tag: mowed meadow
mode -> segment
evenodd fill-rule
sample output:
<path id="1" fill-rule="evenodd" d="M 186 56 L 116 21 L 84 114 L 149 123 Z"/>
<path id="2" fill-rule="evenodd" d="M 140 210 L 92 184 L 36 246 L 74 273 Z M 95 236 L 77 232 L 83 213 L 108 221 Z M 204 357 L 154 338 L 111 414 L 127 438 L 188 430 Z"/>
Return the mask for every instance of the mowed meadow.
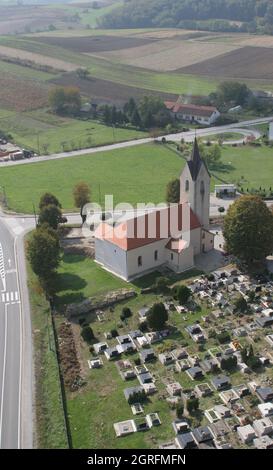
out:
<path id="1" fill-rule="evenodd" d="M 150 203 L 159 203 L 165 200 L 166 185 L 173 178 L 178 178 L 185 164 L 185 158 L 166 146 L 151 143 L 144 145 L 102 152 L 56 160 L 6 167 L 0 167 L 0 186 L 5 188 L 8 204 L 8 208 L 17 212 L 28 213 L 33 212 L 33 204 L 37 205 L 41 194 L 48 191 L 54 193 L 60 200 L 65 211 L 75 211 L 72 193 L 74 185 L 80 181 L 86 181 L 91 187 L 92 201 L 104 204 L 104 195 L 109 194 L 114 196 L 114 205 L 124 201 L 135 205 L 141 202 Z M 235 184 L 244 190 L 261 187 L 267 189 L 273 186 L 273 156 L 272 149 L 266 146 L 256 147 L 249 146 L 237 147 L 226 146 L 222 150 L 221 160 L 217 167 L 212 169 L 211 191 L 214 191 L 214 184 L 222 181 Z"/>
<path id="2" fill-rule="evenodd" d="M 54 193 L 60 200 L 65 210 L 75 210 L 72 193 L 74 185 L 80 181 L 85 181 L 90 185 L 92 194 L 91 198 L 93 202 L 103 202 L 104 194 L 114 194 L 114 203 L 127 202 L 134 205 L 140 202 L 151 202 L 158 203 L 165 200 L 165 189 L 169 180 L 179 176 L 185 164 L 185 160 L 172 151 L 162 146 L 154 144 L 150 144 L 123 149 L 103 152 L 87 155 L 37 163 L 0 168 L 0 185 L 5 187 L 9 209 L 24 213 L 33 213 L 33 204 L 38 205 L 40 196 L 47 191 Z"/>

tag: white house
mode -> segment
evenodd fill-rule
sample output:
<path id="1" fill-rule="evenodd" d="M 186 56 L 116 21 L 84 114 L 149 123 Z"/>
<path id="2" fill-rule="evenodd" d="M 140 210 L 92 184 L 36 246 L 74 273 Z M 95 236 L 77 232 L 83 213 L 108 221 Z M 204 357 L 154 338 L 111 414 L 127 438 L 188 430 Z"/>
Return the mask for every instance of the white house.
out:
<path id="1" fill-rule="evenodd" d="M 201 253 L 210 251 L 214 246 L 214 235 L 209 230 L 210 180 L 210 175 L 206 166 L 200 155 L 197 140 L 195 140 L 191 157 L 185 166 L 180 178 L 180 203 L 158 208 L 145 214 L 137 215 L 124 221 L 112 223 L 105 221 L 100 224 L 95 232 L 95 260 L 106 269 L 118 276 L 128 281 L 155 270 L 164 265 L 176 272 L 182 272 L 194 267 L 194 257 Z"/>
<path id="2" fill-rule="evenodd" d="M 185 104 L 181 103 L 179 98 L 177 102 L 171 101 L 166 101 L 165 104 L 166 107 L 174 118 L 181 121 L 192 122 L 196 122 L 200 124 L 206 125 L 210 125 L 214 123 L 220 117 L 220 113 L 216 107 L 210 106 L 202 106 L 191 104 Z"/>

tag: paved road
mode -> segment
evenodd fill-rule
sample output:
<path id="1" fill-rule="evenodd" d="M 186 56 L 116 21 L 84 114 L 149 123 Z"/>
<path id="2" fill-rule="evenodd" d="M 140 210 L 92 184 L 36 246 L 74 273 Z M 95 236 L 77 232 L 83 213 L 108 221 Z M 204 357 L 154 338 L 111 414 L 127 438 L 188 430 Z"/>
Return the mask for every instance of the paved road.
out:
<path id="1" fill-rule="evenodd" d="M 31 342 L 31 327 L 23 249 L 23 239 L 9 228 L 5 219 L 0 216 L 0 449 L 9 449 L 28 448 L 32 447 L 32 365 Z"/>
<path id="2" fill-rule="evenodd" d="M 96 153 L 131 147 L 148 143 L 153 142 L 155 138 L 145 138 L 109 145 L 84 149 L 75 151 L 58 153 L 45 156 L 34 157 L 30 159 L 16 161 L 0 162 L 0 167 L 19 165 L 23 165 L 32 163 L 36 163 L 44 161 L 60 159 Z M 196 136 L 199 137 L 212 135 L 230 131 L 236 132 L 236 129 L 242 130 L 242 127 L 247 127 L 269 122 L 273 120 L 272 116 L 267 118 L 261 118 L 253 120 L 241 122 L 240 123 L 194 130 L 188 132 L 184 132 L 162 136 L 156 140 L 160 141 L 164 136 L 167 140 L 171 140 L 176 142 L 180 142 L 182 138 L 187 142 L 192 142 Z"/>

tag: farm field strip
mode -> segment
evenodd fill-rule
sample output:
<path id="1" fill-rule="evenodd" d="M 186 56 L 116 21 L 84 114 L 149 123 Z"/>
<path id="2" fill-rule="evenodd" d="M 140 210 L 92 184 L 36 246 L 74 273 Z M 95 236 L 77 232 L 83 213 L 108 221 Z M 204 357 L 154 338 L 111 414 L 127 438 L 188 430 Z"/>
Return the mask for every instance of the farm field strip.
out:
<path id="1" fill-rule="evenodd" d="M 197 63 L 187 67 L 183 67 L 180 69 L 181 73 L 195 74 L 216 77 L 224 77 L 240 79 L 267 80 L 272 80 L 273 74 L 273 48 L 261 48 L 247 46 L 227 53 L 220 56 Z"/>
<path id="2" fill-rule="evenodd" d="M 15 58 L 19 58 L 25 60 L 29 60 L 34 62 L 38 64 L 51 66 L 51 67 L 65 71 L 72 71 L 77 69 L 78 67 L 77 65 L 64 61 L 60 59 L 51 58 L 51 57 L 40 54 L 38 54 L 24 50 L 20 50 L 0 45 L 0 54 L 10 57 Z"/>
<path id="3" fill-rule="evenodd" d="M 183 67 L 191 65 L 207 59 L 214 58 L 218 56 L 237 49 L 238 46 L 216 43 L 202 43 L 179 40 L 163 40 L 133 48 L 107 52 L 100 54 L 103 57 L 117 60 L 122 63 L 135 66 L 158 71 L 173 71 Z"/>

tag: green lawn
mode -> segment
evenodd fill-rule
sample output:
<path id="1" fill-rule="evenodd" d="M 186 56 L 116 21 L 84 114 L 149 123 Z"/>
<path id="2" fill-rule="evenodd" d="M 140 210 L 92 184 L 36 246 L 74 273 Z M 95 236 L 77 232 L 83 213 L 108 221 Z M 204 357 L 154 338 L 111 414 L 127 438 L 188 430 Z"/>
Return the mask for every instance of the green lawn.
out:
<path id="1" fill-rule="evenodd" d="M 239 148 L 229 147 L 223 148 L 222 153 L 222 165 L 217 171 L 213 171 L 213 174 L 229 183 L 235 183 L 241 186 L 245 189 L 257 188 L 261 187 L 267 189 L 273 186 L 273 149 L 265 146 L 260 147 L 248 146 L 244 146 Z"/>
<path id="2" fill-rule="evenodd" d="M 67 151 L 130 140 L 146 137 L 147 133 L 133 129 L 127 128 L 114 128 L 104 125 L 97 121 L 91 120 L 82 120 L 69 118 L 65 118 L 54 115 L 42 109 L 37 111 L 18 113 L 7 113 L 4 109 L 0 114 L 0 128 L 4 131 L 11 134 L 15 143 L 24 148 L 29 148 L 40 154 L 51 153 L 59 153 L 64 150 Z"/>
<path id="3" fill-rule="evenodd" d="M 67 448 L 68 446 L 62 403 L 57 359 L 56 355 L 53 332 L 50 319 L 50 313 L 49 306 L 37 285 L 37 281 L 28 264 L 28 282 L 30 297 L 34 351 L 35 379 L 35 410 L 36 414 L 35 429 L 35 443 L 38 448 L 54 449 Z"/>
<path id="4" fill-rule="evenodd" d="M 69 254 L 63 256 L 61 265 L 58 271 L 58 276 L 57 280 L 58 284 L 58 301 L 59 305 L 80 302 L 89 297 L 95 296 L 100 296 L 110 291 L 128 287 L 128 283 L 112 275 L 103 269 L 92 260 L 81 255 L 73 255 Z"/>
<path id="5" fill-rule="evenodd" d="M 185 160 L 163 146 L 152 144 L 122 149 L 63 159 L 4 168 L 0 168 L 0 186 L 5 186 L 9 208 L 19 212 L 33 212 L 33 202 L 37 205 L 41 194 L 47 191 L 53 192 L 60 200 L 65 210 L 70 210 L 74 209 L 72 193 L 73 186 L 78 182 L 84 180 L 90 184 L 92 193 L 92 201 L 99 202 L 99 194 L 103 203 L 104 194 L 114 194 L 114 207 L 117 203 L 124 202 L 134 204 L 141 202 L 151 202 L 158 203 L 165 200 L 165 190 L 167 182 L 174 177 L 178 177 L 184 166 Z"/>

